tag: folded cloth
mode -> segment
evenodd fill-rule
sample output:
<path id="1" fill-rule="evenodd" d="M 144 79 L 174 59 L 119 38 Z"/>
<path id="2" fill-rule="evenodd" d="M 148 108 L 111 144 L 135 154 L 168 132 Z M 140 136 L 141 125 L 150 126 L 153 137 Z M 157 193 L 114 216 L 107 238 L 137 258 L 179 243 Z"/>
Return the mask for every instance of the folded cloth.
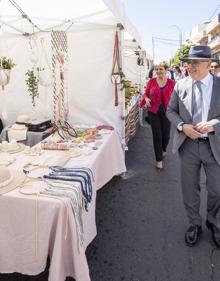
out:
<path id="1" fill-rule="evenodd" d="M 8 138 L 11 143 L 12 138 L 13 139 L 17 141 L 22 141 L 27 139 L 27 129 L 25 126 L 25 128 L 17 130 L 18 129 L 15 129 L 9 128 L 7 134 L 8 134 Z"/>
<path id="2" fill-rule="evenodd" d="M 43 176 L 44 179 L 51 180 L 60 180 L 70 182 L 77 182 L 80 184 L 82 192 L 84 199 L 85 206 L 85 210 L 88 211 L 88 204 L 91 202 L 92 198 L 92 181 L 94 181 L 93 175 L 91 170 L 87 168 L 74 168 L 54 167 L 50 167 L 51 172 L 48 174 Z"/>
<path id="3" fill-rule="evenodd" d="M 71 202 L 71 206 L 74 216 L 76 225 L 77 235 L 78 240 L 77 238 L 78 251 L 80 251 L 80 247 L 82 247 L 84 239 L 83 235 L 84 231 L 83 231 L 82 210 L 83 212 L 82 205 L 82 193 L 80 188 L 76 186 L 75 186 L 71 183 L 69 184 L 61 181 L 55 182 L 57 181 L 48 181 L 47 183 L 48 187 L 40 192 L 43 195 L 54 197 L 65 197 L 70 198 Z"/>

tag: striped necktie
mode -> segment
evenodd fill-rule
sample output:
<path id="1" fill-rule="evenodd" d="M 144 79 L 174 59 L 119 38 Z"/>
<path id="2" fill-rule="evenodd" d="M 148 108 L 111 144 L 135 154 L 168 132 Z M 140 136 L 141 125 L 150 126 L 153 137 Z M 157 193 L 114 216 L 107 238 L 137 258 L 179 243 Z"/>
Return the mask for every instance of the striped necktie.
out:
<path id="1" fill-rule="evenodd" d="M 203 102 L 202 89 L 202 82 L 200 81 L 196 81 L 194 85 L 193 96 L 193 102 L 192 107 L 193 111 L 192 118 L 193 124 L 196 124 L 202 121 L 202 106 Z"/>

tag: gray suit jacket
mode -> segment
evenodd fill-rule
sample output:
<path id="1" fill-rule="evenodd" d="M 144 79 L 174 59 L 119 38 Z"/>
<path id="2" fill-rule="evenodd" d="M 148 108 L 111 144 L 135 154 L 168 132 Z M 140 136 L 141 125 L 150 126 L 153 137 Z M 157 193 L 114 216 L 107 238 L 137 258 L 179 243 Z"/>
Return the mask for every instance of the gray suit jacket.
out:
<path id="1" fill-rule="evenodd" d="M 183 122 L 187 124 L 192 124 L 192 80 L 189 76 L 177 82 L 176 84 L 169 103 L 167 111 L 167 117 L 176 128 L 179 123 Z M 214 119 L 218 119 L 220 122 L 220 77 L 213 76 L 213 87 L 212 94 L 208 116 L 208 121 Z M 214 124 L 214 133 L 208 134 L 209 139 L 212 152 L 218 164 L 220 165 L 220 123 Z M 176 130 L 174 135 L 173 146 L 173 152 L 175 153 L 181 146 L 186 138 L 186 136 L 183 132 L 179 132 Z"/>

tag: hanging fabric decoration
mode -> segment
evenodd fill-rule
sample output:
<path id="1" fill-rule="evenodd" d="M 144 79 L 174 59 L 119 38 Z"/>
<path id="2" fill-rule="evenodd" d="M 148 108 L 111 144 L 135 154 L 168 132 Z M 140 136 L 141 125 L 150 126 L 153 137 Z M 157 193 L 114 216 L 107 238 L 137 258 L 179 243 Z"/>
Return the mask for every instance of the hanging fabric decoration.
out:
<path id="1" fill-rule="evenodd" d="M 46 87 L 50 87 L 51 86 L 53 81 L 52 80 L 52 72 L 51 65 L 49 62 L 46 51 L 44 47 L 44 38 L 40 38 L 41 46 L 41 51 L 39 56 L 38 71 L 39 85 Z"/>
<path id="2" fill-rule="evenodd" d="M 57 125 L 59 120 L 63 121 L 67 121 L 68 115 L 68 99 L 67 82 L 68 84 L 67 77 L 68 51 L 67 44 L 67 33 L 63 31 L 52 31 L 51 35 L 52 55 L 52 62 L 53 84 L 53 96 L 54 116 L 54 120 Z"/>
<path id="3" fill-rule="evenodd" d="M 118 106 L 118 86 L 121 82 L 122 69 L 120 63 L 120 59 L 119 44 L 118 31 L 116 31 L 115 36 L 114 46 L 113 63 L 111 79 L 113 84 L 115 85 L 115 106 Z"/>

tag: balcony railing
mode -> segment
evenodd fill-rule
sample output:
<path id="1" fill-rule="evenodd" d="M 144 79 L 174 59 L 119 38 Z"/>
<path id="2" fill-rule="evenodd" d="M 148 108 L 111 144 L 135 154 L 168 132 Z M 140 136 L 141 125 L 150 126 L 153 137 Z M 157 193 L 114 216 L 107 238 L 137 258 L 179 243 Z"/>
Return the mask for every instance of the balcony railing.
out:
<path id="1" fill-rule="evenodd" d="M 211 40 L 208 42 L 208 47 L 209 45 L 211 49 L 212 49 L 218 46 L 219 44 L 220 46 L 220 36 L 217 36 L 215 37 Z"/>
<path id="2" fill-rule="evenodd" d="M 196 37 L 196 41 L 199 42 L 204 39 L 209 35 L 206 34 L 206 30 L 201 30 L 201 31 L 197 33 Z"/>
<path id="3" fill-rule="evenodd" d="M 220 27 L 220 14 L 219 14 L 208 24 L 207 25 L 206 30 L 207 34 L 211 33 L 212 31 L 218 27 Z"/>

